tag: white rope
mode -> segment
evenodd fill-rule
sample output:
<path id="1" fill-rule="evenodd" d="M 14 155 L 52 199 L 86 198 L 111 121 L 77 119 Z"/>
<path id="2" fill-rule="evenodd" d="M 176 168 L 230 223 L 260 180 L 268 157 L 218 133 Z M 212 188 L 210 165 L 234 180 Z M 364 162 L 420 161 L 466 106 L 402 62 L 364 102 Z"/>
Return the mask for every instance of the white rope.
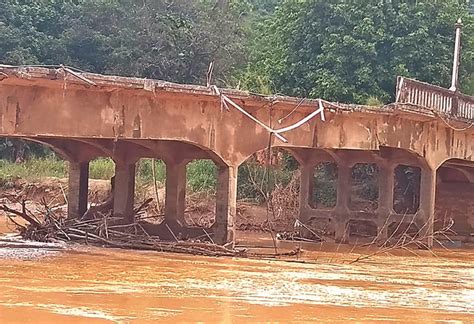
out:
<path id="1" fill-rule="evenodd" d="M 288 140 L 284 137 L 274 132 L 274 130 L 253 116 L 244 109 L 230 99 L 226 96 L 222 95 L 223 100 L 227 103 L 231 105 L 242 113 L 249 118 L 264 128 L 269 132 L 271 133 L 275 133 L 275 136 L 279 139 L 285 143 L 288 143 Z"/>
<path id="2" fill-rule="evenodd" d="M 213 93 L 219 96 L 221 105 L 221 113 L 224 107 L 227 111 L 231 111 L 230 110 L 226 102 L 224 101 L 223 96 L 217 86 L 213 85 L 211 85 L 210 88 Z"/>
<path id="3" fill-rule="evenodd" d="M 279 134 L 290 131 L 297 128 L 301 126 L 312 119 L 316 116 L 320 114 L 321 116 L 321 120 L 325 122 L 324 107 L 322 100 L 318 98 L 318 109 L 309 115 L 297 122 L 289 126 L 283 128 L 277 129 L 273 129 L 262 122 L 256 118 L 225 95 L 220 93 L 216 86 L 214 91 L 220 95 L 221 99 L 228 109 L 227 103 L 231 105 L 242 113 L 249 118 L 264 128 L 269 132 L 276 135 L 275 136 L 279 139 L 285 143 L 288 143 L 288 139 Z"/>
<path id="4" fill-rule="evenodd" d="M 321 119 L 323 122 L 325 121 L 324 108 L 323 104 L 321 99 L 318 99 L 319 107 L 318 109 L 298 122 L 292 125 L 288 126 L 284 128 L 273 130 L 274 133 L 277 134 L 283 133 L 297 128 L 299 127 L 313 118 L 318 115 L 321 114 Z"/>
<path id="5" fill-rule="evenodd" d="M 80 74 L 73 71 L 69 68 L 63 65 L 60 65 L 61 69 L 63 69 L 63 71 L 68 73 L 72 75 L 78 79 L 86 83 L 95 87 L 97 87 L 97 84 L 94 82 L 81 75 Z"/>

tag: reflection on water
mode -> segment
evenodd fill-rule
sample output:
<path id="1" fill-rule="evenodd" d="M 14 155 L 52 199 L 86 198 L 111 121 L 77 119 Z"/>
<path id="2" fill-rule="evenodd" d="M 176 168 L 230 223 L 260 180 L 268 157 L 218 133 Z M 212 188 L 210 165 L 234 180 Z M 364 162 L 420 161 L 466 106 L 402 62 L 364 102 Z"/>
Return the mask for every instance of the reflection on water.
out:
<path id="1" fill-rule="evenodd" d="M 217 322 L 266 321 L 320 321 L 377 322 L 381 321 L 412 322 L 448 322 L 455 321 L 474 322 L 474 252 L 459 250 L 451 252 L 438 251 L 438 256 L 379 256 L 362 263 L 351 264 L 338 262 L 343 254 L 332 252 L 308 252 L 304 259 L 315 263 L 306 263 L 201 257 L 93 248 L 81 248 L 75 250 L 58 252 L 35 260 L 0 259 L 0 323 L 10 323 L 66 321 L 71 323 L 112 322 L 196 321 Z M 333 262 L 326 262 L 330 258 Z"/>

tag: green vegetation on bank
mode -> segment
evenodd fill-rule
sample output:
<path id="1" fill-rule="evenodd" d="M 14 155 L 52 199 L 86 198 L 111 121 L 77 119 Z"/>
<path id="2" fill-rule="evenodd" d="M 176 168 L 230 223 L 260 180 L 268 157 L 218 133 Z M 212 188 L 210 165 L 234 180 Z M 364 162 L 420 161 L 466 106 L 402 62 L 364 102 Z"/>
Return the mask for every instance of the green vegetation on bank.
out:
<path id="1" fill-rule="evenodd" d="M 4 159 L 0 161 L 0 178 L 3 182 L 14 179 L 19 178 L 27 180 L 38 180 L 49 177 L 62 178 L 67 177 L 68 171 L 68 163 L 59 159 L 52 155 L 41 158 L 31 158 L 19 163 L 12 162 Z M 108 159 L 98 159 L 90 162 L 90 179 L 110 179 L 114 173 L 114 165 L 112 161 Z"/>
<path id="2" fill-rule="evenodd" d="M 256 26 L 250 47 L 249 63 L 241 76 L 242 83 L 247 87 L 257 91 L 263 87 L 288 95 L 314 98 L 320 97 L 328 100 L 366 104 L 389 102 L 394 99 L 396 76 L 401 75 L 446 87 L 450 87 L 454 42 L 454 24 L 458 18 L 463 18 L 463 41 L 460 83 L 462 91 L 474 95 L 474 16 L 469 14 L 466 1 L 452 0 L 435 1 L 431 0 L 405 1 L 366 0 L 362 1 L 334 0 L 281 1 L 275 12 Z"/>
<path id="3" fill-rule="evenodd" d="M 253 162 L 246 162 L 239 170 L 238 188 L 239 198 L 253 200 L 261 202 L 265 199 L 265 192 L 272 189 L 276 184 L 287 184 L 291 179 L 295 167 L 286 164 L 267 175 L 267 169 Z M 68 174 L 68 163 L 53 156 L 53 154 L 43 158 L 31 158 L 19 163 L 12 162 L 4 159 L 0 161 L 0 186 L 7 185 L 16 179 L 21 179 L 35 181 L 51 177 L 58 178 L 66 178 Z M 201 192 L 211 194 L 215 192 L 217 180 L 217 168 L 211 160 L 198 160 L 190 162 L 187 166 L 187 187 L 190 192 Z M 114 173 L 114 163 L 111 159 L 101 158 L 90 162 L 89 171 L 90 179 L 110 180 Z M 136 176 L 136 186 L 153 185 L 152 159 L 143 159 L 138 162 Z M 166 165 L 160 160 L 155 160 L 155 178 L 159 187 L 164 187 L 166 179 Z M 266 185 L 268 178 L 270 187 Z"/>
<path id="4" fill-rule="evenodd" d="M 60 178 L 66 178 L 68 174 L 68 163 L 55 157 L 54 155 L 50 155 L 42 158 L 31 158 L 19 163 L 12 162 L 4 159 L 0 161 L 0 182 L 4 183 L 19 178 L 27 180 L 38 180 L 49 177 Z M 204 160 L 200 160 L 189 163 L 187 167 L 187 179 L 188 187 L 193 191 L 210 191 L 214 190 L 216 183 L 216 166 L 210 161 Z M 114 163 L 111 159 L 103 158 L 99 158 L 90 162 L 89 171 L 89 178 L 93 179 L 110 180 L 114 173 Z M 147 184 L 153 182 L 152 159 L 143 159 L 138 162 L 136 178 L 138 184 Z M 164 186 L 166 175 L 166 165 L 160 160 L 155 161 L 155 177 L 159 186 Z"/>

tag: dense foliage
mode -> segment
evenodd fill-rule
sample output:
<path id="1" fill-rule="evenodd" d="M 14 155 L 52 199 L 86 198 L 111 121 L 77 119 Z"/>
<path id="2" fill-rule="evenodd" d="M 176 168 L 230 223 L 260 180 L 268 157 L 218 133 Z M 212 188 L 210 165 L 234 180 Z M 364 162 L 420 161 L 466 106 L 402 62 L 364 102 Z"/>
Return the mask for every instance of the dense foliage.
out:
<path id="1" fill-rule="evenodd" d="M 461 76 L 463 89 L 470 94 L 474 91 L 474 24 L 465 1 L 453 0 L 438 1 L 424 0 L 415 1 L 379 0 L 356 1 L 342 0 L 142 0 L 3 0 L 0 12 L 0 62 L 14 64 L 67 64 L 89 71 L 155 78 L 188 83 L 203 83 L 209 63 L 216 61 L 216 82 L 232 86 L 242 85 L 252 90 L 354 102 L 365 102 L 372 97 L 388 102 L 393 95 L 396 75 L 411 76 L 428 82 L 448 86 L 450 77 L 453 46 L 453 26 L 457 18 L 463 18 L 464 26 Z"/>
<path id="2" fill-rule="evenodd" d="M 242 46 L 245 21 L 239 18 L 248 7 L 239 1 L 230 1 L 146 0 L 142 1 L 130 0 L 30 0 L 21 1 L 13 0 L 4 0 L 0 9 L 0 61 L 12 64 L 68 64 L 88 71 L 146 77 L 192 83 L 203 82 L 210 62 L 216 61 L 216 77 L 223 79 L 230 76 L 235 67 L 244 64 L 244 50 Z"/>
<path id="3" fill-rule="evenodd" d="M 18 65 L 52 65 L 65 64 L 92 72 L 153 78 L 185 83 L 205 83 L 207 70 L 211 61 L 215 61 L 214 82 L 221 85 L 229 84 L 237 68 L 245 64 L 244 39 L 253 7 L 250 2 L 234 0 L 225 1 L 199 0 L 145 0 L 141 1 L 131 0 L 2 0 L 0 7 L 0 63 Z M 47 153 L 36 145 L 26 145 L 22 142 L 3 139 L 0 144 L 1 157 L 21 161 L 27 155 L 43 155 Z"/>
<path id="4" fill-rule="evenodd" d="M 253 46 L 252 56 L 244 80 L 248 87 L 257 91 L 262 88 L 291 95 L 323 98 L 348 102 L 366 103 L 372 97 L 384 102 L 390 101 L 393 97 L 397 75 L 410 76 L 424 81 L 449 87 L 451 74 L 454 42 L 454 23 L 459 18 L 463 18 L 463 60 L 461 66 L 461 85 L 466 93 L 474 93 L 474 18 L 469 15 L 465 1 L 453 0 L 384 1 L 376 0 L 353 1 L 341 0 L 286 0 L 277 8 L 276 12 L 260 25 Z"/>

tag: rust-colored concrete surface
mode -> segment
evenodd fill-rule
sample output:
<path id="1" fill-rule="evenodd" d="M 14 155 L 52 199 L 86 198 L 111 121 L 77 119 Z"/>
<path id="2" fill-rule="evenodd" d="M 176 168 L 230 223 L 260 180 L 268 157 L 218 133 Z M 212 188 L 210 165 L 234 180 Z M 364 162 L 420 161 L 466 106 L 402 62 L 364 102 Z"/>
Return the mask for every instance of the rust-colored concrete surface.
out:
<path id="1" fill-rule="evenodd" d="M 231 106 L 229 111 L 222 108 L 219 96 L 207 87 L 182 85 L 142 79 L 106 76 L 85 73 L 81 75 L 97 85 L 93 86 L 59 69 L 0 67 L 2 78 L 0 85 L 0 135 L 45 140 L 54 146 L 54 139 L 70 139 L 69 143 L 63 143 L 56 148 L 76 158 L 82 157 L 73 155 L 108 155 L 115 151 L 111 140 L 118 140 L 127 152 L 134 150 L 146 155 L 153 154 L 147 145 L 137 145 L 142 140 L 178 141 L 184 145 L 180 151 L 185 157 L 194 158 L 191 148 L 201 148 L 218 162 L 230 165 L 240 165 L 248 156 L 268 146 L 269 132 Z M 424 159 L 429 166 L 435 169 L 448 159 L 454 158 L 472 161 L 474 148 L 474 129 L 457 131 L 449 127 L 436 114 L 427 112 L 420 113 L 405 105 L 393 105 L 382 108 L 350 105 L 326 105 L 326 123 L 316 117 L 296 129 L 284 134 L 289 143 L 273 138 L 274 146 L 309 148 L 369 150 L 378 150 L 382 147 L 398 148 L 412 152 Z M 281 127 L 292 124 L 302 119 L 317 108 L 317 101 L 307 100 L 280 125 L 277 121 L 287 115 L 299 101 L 295 98 L 281 97 L 262 97 L 235 90 L 222 90 L 224 94 L 240 105 L 255 117 L 269 125 Z M 467 123 L 452 121 L 453 128 L 464 128 Z M 165 156 L 169 148 L 165 143 L 160 153 Z"/>

